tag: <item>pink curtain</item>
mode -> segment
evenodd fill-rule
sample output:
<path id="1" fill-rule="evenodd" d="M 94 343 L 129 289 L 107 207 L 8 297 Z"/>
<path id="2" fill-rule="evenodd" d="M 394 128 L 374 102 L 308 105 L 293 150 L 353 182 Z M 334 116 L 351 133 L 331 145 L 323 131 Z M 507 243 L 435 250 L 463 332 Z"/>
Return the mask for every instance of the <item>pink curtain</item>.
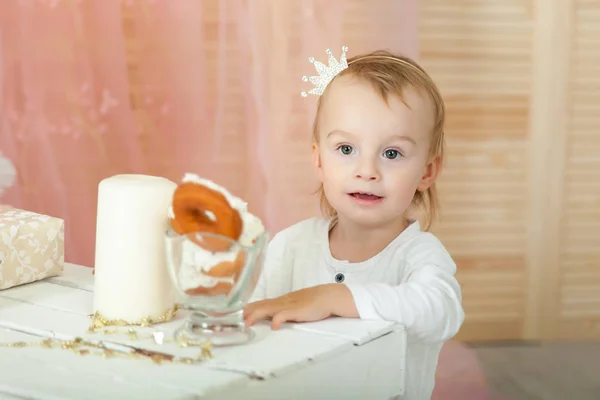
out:
<path id="1" fill-rule="evenodd" d="M 272 233 L 318 212 L 314 177 L 310 161 L 310 125 L 317 99 L 300 97 L 299 93 L 307 88 L 301 77 L 313 72 L 308 56 L 324 59 L 326 47 L 338 54 L 342 45 L 349 46 L 350 55 L 383 47 L 416 57 L 416 0 L 253 0 L 13 0 L 0 2 L 0 202 L 66 219 L 66 260 L 90 266 L 93 262 L 97 184 L 102 178 L 119 173 L 139 173 L 161 175 L 177 181 L 185 171 L 195 172 L 219 182 L 249 201 L 251 209 L 263 218 Z"/>

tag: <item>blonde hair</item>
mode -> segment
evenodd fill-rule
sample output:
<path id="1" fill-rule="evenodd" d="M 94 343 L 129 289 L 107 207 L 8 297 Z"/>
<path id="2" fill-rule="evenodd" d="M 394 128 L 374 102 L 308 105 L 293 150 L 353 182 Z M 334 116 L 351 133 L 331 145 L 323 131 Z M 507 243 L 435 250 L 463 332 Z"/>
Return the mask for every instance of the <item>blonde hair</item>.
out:
<path id="1" fill-rule="evenodd" d="M 386 51 L 378 51 L 367 54 L 359 55 L 348 59 L 348 68 L 339 73 L 332 81 L 340 76 L 351 75 L 368 82 L 376 89 L 387 105 L 390 95 L 396 95 L 406 104 L 403 93 L 408 86 L 426 94 L 434 105 L 434 123 L 429 154 L 430 160 L 438 156 L 441 164 L 443 160 L 445 144 L 444 137 L 445 106 L 441 95 L 435 84 L 426 72 L 413 60 L 407 57 L 396 55 Z M 439 205 L 435 181 L 426 191 L 422 192 L 417 190 L 410 207 L 425 209 L 425 220 L 424 229 L 428 230 L 438 213 Z M 322 183 L 316 192 L 320 195 L 321 210 L 328 217 L 336 217 L 337 213 L 326 198 Z M 322 103 L 322 95 L 318 101 L 316 114 L 313 126 L 313 140 L 318 143 L 318 124 Z"/>

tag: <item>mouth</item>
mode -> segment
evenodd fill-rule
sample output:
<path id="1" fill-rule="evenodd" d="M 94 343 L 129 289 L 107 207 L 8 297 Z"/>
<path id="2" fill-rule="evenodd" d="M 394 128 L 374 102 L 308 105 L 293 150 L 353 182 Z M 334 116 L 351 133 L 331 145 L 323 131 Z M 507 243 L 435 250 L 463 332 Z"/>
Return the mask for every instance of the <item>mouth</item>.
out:
<path id="1" fill-rule="evenodd" d="M 351 192 L 353 193 L 348 193 L 348 195 L 356 199 L 366 201 L 377 201 L 383 199 L 383 197 L 371 193 L 365 192 Z"/>

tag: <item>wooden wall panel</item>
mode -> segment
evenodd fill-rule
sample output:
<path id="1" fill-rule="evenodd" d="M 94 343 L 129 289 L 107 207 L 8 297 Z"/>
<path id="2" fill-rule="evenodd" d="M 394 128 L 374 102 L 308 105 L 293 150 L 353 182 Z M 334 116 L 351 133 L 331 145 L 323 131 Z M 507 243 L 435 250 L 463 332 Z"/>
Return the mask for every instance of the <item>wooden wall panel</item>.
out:
<path id="1" fill-rule="evenodd" d="M 568 82 L 569 105 L 568 134 L 566 153 L 565 183 L 565 199 L 562 212 L 562 239 L 561 243 L 559 292 L 560 302 L 557 318 L 558 332 L 555 336 L 564 339 L 599 338 L 600 334 L 600 1 L 578 0 L 574 2 L 573 18 L 574 27 L 571 39 L 571 67 Z"/>
<path id="2" fill-rule="evenodd" d="M 464 305 L 467 316 L 465 324 L 458 337 L 462 339 L 515 339 L 521 337 L 524 323 L 526 280 L 526 236 L 525 215 L 527 207 L 528 163 L 527 158 L 531 80 L 532 15 L 530 1 L 443 1 L 428 0 L 420 2 L 420 28 L 421 62 L 439 85 L 447 105 L 447 161 L 439 182 L 442 208 L 440 221 L 433 229 L 456 259 L 459 269 L 458 277 L 463 287 Z"/>
<path id="3" fill-rule="evenodd" d="M 442 201 L 442 219 L 434 229 L 457 259 L 467 318 L 458 338 L 469 340 L 535 339 L 547 340 L 600 338 L 600 111 L 600 0 L 455 0 L 443 1 L 427 0 L 421 2 L 420 31 L 421 61 L 437 81 L 447 102 L 448 160 L 440 181 Z"/>

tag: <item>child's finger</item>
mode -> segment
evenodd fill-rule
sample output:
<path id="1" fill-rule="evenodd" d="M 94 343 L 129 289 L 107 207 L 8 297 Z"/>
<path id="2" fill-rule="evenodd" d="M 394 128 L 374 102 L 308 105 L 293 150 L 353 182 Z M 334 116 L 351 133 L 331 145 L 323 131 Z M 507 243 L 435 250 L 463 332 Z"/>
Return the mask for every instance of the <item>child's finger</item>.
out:
<path id="1" fill-rule="evenodd" d="M 246 323 L 249 325 L 253 325 L 257 321 L 271 317 L 278 311 L 278 307 L 276 303 L 272 302 L 268 302 L 254 308 L 248 311 L 245 316 Z"/>
<path id="2" fill-rule="evenodd" d="M 282 323 L 290 321 L 295 321 L 298 317 L 297 313 L 299 312 L 295 309 L 285 309 L 278 312 L 273 315 L 271 325 L 273 330 L 280 330 Z"/>
<path id="3" fill-rule="evenodd" d="M 257 305 L 259 305 L 259 302 L 249 303 L 245 308 L 244 306 L 243 313 L 245 319 L 247 316 L 252 314 L 254 309 L 256 309 Z"/>
<path id="4" fill-rule="evenodd" d="M 249 316 L 253 315 L 257 309 L 262 309 L 267 305 L 271 304 L 273 300 L 269 299 L 264 299 L 266 300 L 262 300 L 251 303 L 247 305 L 246 306 L 243 311 L 244 318 L 246 318 Z"/>
<path id="5" fill-rule="evenodd" d="M 254 315 L 254 312 L 252 311 L 250 312 L 245 312 L 244 315 L 244 321 L 247 327 L 251 326 L 255 324 L 257 320 Z"/>

